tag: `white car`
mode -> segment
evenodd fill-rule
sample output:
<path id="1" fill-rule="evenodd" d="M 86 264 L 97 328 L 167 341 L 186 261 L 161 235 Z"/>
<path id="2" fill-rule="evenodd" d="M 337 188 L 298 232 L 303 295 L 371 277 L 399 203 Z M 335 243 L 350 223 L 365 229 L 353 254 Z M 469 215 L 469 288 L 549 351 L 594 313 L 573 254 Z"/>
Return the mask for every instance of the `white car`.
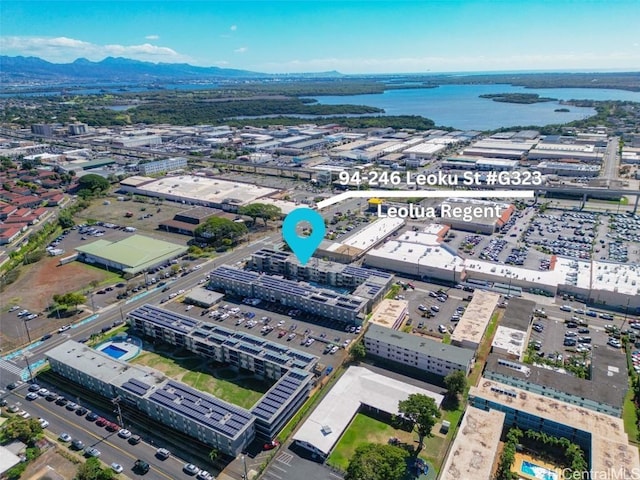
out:
<path id="1" fill-rule="evenodd" d="M 117 463 L 112 463 L 110 467 L 116 473 L 122 473 L 124 469 L 123 466 Z"/>
<path id="2" fill-rule="evenodd" d="M 24 410 L 22 410 L 18 412 L 17 415 L 25 419 L 27 419 L 31 417 L 31 415 L 27 412 Z"/>
<path id="3" fill-rule="evenodd" d="M 73 439 L 72 438 L 68 433 L 61 433 L 58 438 L 60 440 L 64 442 L 69 442 Z"/>
<path id="4" fill-rule="evenodd" d="M 126 439 L 130 438 L 132 434 L 129 430 L 125 429 L 120 429 L 118 433 L 118 436 L 122 438 Z"/>
<path id="5" fill-rule="evenodd" d="M 49 422 L 46 420 L 42 418 L 39 418 L 38 421 L 40 425 L 43 429 L 48 427 L 49 426 Z"/>
<path id="6" fill-rule="evenodd" d="M 189 305 L 186 307 L 186 311 L 188 311 L 192 309 L 193 307 L 193 305 Z"/>

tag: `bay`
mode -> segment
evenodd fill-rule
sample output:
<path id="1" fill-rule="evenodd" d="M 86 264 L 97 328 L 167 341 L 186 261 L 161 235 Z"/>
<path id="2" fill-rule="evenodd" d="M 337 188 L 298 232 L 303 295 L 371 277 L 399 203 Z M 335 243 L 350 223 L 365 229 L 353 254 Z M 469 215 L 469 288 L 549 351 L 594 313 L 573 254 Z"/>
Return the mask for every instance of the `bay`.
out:
<path id="1" fill-rule="evenodd" d="M 640 92 L 609 89 L 563 88 L 545 89 L 532 89 L 504 84 L 496 85 L 444 85 L 436 88 L 388 90 L 380 94 L 373 94 L 342 96 L 316 96 L 317 103 L 330 105 L 343 104 L 365 105 L 385 109 L 385 115 L 417 115 L 432 119 L 439 126 L 445 126 L 463 130 L 490 130 L 504 127 L 558 124 L 564 124 L 572 121 L 586 118 L 595 114 L 595 109 L 591 108 L 562 105 L 558 101 L 529 104 L 519 104 L 498 102 L 478 97 L 483 94 L 512 93 L 536 93 L 543 97 L 557 98 L 559 100 L 584 99 L 597 100 L 624 100 L 640 102 Z M 570 112 L 554 112 L 559 108 L 567 108 Z"/>

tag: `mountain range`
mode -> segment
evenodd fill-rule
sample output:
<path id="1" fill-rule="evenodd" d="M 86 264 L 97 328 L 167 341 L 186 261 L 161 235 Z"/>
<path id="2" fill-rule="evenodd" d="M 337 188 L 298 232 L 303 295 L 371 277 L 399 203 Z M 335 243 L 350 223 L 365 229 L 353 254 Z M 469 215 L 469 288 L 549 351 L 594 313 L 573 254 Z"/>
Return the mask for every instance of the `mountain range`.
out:
<path id="1" fill-rule="evenodd" d="M 11 56 L 0 56 L 0 82 L 4 83 L 21 84 L 40 82 L 50 83 L 79 82 L 83 83 L 94 82 L 118 83 L 123 82 L 147 82 L 177 80 L 253 78 L 264 78 L 274 76 L 250 71 L 215 67 L 199 67 L 187 64 L 159 63 L 146 62 L 118 57 L 108 57 L 98 62 L 80 58 L 71 63 L 62 64 L 52 63 L 37 57 Z M 321 74 L 316 76 L 325 76 Z"/>

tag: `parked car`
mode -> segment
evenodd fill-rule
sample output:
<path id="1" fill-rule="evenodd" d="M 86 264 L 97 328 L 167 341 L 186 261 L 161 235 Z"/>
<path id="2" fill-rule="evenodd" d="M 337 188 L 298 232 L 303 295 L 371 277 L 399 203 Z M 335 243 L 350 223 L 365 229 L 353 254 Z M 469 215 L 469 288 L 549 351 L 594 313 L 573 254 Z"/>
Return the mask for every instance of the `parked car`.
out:
<path id="1" fill-rule="evenodd" d="M 276 440 L 274 440 L 270 442 L 264 444 L 263 449 L 265 450 L 269 450 L 277 448 L 279 445 L 280 447 L 280 442 Z"/>
<path id="2" fill-rule="evenodd" d="M 169 450 L 165 448 L 158 448 L 156 452 L 156 457 L 160 458 L 158 459 L 164 460 L 170 457 L 171 454 Z"/>

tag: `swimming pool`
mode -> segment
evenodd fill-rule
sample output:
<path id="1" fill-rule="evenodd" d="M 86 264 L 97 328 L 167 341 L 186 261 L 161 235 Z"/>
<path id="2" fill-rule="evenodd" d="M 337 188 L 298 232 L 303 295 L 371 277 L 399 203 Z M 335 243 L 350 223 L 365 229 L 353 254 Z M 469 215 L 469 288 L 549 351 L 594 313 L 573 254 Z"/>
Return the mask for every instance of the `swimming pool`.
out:
<path id="1" fill-rule="evenodd" d="M 127 353 L 128 353 L 127 350 L 118 347 L 113 344 L 110 344 L 100 350 L 113 358 L 118 359 Z"/>
<path id="2" fill-rule="evenodd" d="M 521 467 L 521 472 L 530 476 L 534 477 L 539 480 L 558 480 L 558 476 L 556 472 L 549 470 L 545 468 L 523 460 Z"/>

